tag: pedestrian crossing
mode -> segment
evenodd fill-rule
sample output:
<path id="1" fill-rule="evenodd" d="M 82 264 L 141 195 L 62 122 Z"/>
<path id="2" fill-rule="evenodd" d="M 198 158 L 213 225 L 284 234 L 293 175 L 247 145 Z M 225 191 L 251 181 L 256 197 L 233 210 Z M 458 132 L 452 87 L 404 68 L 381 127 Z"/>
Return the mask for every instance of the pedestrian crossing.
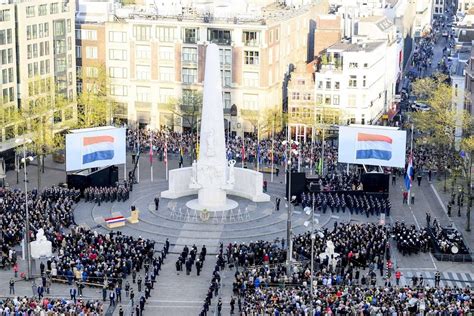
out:
<path id="1" fill-rule="evenodd" d="M 474 273 L 460 272 L 440 272 L 441 277 L 440 284 L 441 287 L 454 287 L 463 288 L 468 286 L 472 288 L 474 285 Z M 435 286 L 435 277 L 436 271 L 427 271 L 413 270 L 411 271 L 401 271 L 400 285 L 406 285 L 413 286 L 412 278 L 415 274 L 418 278 L 423 275 L 423 284 L 426 286 Z"/>

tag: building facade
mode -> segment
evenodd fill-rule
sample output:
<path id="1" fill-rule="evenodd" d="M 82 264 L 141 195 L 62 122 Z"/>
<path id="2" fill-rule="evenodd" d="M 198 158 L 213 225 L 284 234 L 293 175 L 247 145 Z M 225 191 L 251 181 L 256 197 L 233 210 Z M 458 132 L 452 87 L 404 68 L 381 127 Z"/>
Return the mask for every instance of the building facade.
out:
<path id="1" fill-rule="evenodd" d="M 5 42 L 0 47 L 2 54 L 2 81 L 1 85 L 2 93 L 2 107 L 10 110 L 15 109 L 32 109 L 41 104 L 50 104 L 54 113 L 53 129 L 60 131 L 66 121 L 74 120 L 76 113 L 75 103 L 76 97 L 76 60 L 74 48 L 75 38 L 74 28 L 75 6 L 75 1 L 41 0 L 30 1 L 14 2 L 10 4 L 0 5 L 0 36 L 4 35 Z M 3 150 L 15 147 L 14 138 L 25 133 L 27 126 L 19 126 L 13 123 L 0 126 L 0 142 Z M 64 100 L 67 106 L 60 110 L 55 110 L 54 105 L 60 98 Z"/>
<path id="2" fill-rule="evenodd" d="M 282 108 L 282 81 L 291 64 L 310 59 L 314 48 L 314 31 L 310 31 L 314 17 L 327 11 L 327 4 L 323 3 L 302 5 L 297 9 L 288 10 L 284 5 L 274 4 L 267 6 L 264 15 L 228 18 L 195 14 L 161 16 L 157 19 L 155 13 L 147 14 L 120 8 L 125 11 L 117 10 L 114 18 L 102 23 L 83 22 L 76 26 L 82 31 L 87 29 L 104 30 L 105 40 L 94 45 L 81 39 L 76 50 L 84 53 L 84 45 L 105 51 L 105 67 L 110 85 L 110 95 L 126 112 L 127 123 L 156 128 L 166 126 L 178 130 L 189 128 L 179 115 L 169 110 L 169 104 L 192 91 L 201 91 L 204 78 L 205 46 L 209 43 L 219 44 L 223 89 L 223 99 L 226 117 L 232 131 L 239 135 L 255 130 L 252 121 L 267 108 Z M 86 59 L 82 54 L 81 71 L 91 74 L 100 58 L 94 61 Z M 237 116 L 230 118 L 230 108 L 237 108 Z"/>

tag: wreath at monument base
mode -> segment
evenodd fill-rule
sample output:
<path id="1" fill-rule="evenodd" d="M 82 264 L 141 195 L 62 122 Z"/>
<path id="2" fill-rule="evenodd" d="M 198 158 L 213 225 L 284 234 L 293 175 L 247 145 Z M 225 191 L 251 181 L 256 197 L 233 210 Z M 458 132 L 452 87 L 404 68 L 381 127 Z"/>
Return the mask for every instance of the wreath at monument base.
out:
<path id="1" fill-rule="evenodd" d="M 208 221 L 210 217 L 210 213 L 207 209 L 203 209 L 200 213 L 199 215 L 201 220 L 201 221 L 205 222 Z"/>

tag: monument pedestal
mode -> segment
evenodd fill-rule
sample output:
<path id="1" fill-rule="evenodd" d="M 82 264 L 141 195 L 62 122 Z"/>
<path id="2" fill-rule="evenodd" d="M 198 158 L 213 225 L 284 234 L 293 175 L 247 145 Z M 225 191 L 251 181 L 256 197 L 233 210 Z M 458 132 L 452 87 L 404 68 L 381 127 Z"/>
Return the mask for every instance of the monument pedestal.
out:
<path id="1" fill-rule="evenodd" d="M 200 205 L 204 208 L 210 209 L 213 208 L 225 205 L 226 203 L 226 193 L 224 190 L 217 188 L 212 188 L 207 187 L 209 188 L 201 188 L 198 192 L 198 200 Z"/>

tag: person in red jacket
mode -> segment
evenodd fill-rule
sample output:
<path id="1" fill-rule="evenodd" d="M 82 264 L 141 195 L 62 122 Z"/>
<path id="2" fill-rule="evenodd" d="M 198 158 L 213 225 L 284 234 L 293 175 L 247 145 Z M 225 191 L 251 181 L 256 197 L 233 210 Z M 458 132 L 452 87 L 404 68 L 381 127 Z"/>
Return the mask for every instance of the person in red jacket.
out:
<path id="1" fill-rule="evenodd" d="M 396 283 L 397 286 L 399 286 L 399 284 L 401 276 L 401 273 L 398 269 L 395 273 Z"/>

